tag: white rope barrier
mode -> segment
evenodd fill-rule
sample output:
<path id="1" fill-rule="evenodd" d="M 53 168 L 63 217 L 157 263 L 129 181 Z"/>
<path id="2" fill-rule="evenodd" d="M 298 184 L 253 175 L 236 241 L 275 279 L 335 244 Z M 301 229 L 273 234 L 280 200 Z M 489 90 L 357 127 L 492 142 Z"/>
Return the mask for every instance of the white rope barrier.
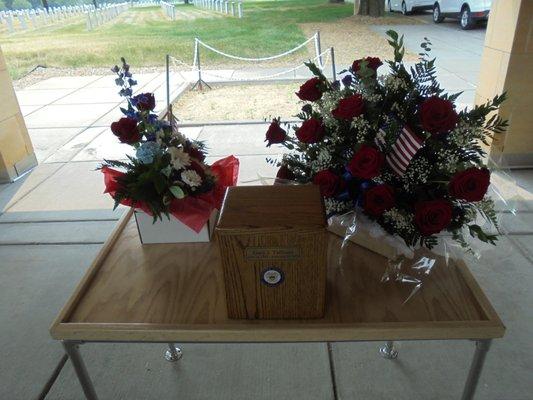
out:
<path id="1" fill-rule="evenodd" d="M 292 73 L 302 68 L 306 67 L 304 63 L 302 63 L 297 66 L 293 68 L 276 73 L 268 75 L 254 77 L 250 78 L 227 76 L 218 75 L 210 70 L 206 70 L 202 71 L 203 74 L 214 78 L 221 79 L 226 81 L 247 82 L 255 81 L 274 80 L 279 77 L 285 75 Z M 326 65 L 328 63 L 330 55 L 330 49 L 328 49 L 322 53 L 318 56 L 310 60 L 313 61 L 318 61 L 321 57 L 326 56 L 326 58 L 322 65 Z M 323 67 L 318 67 L 323 71 Z"/>
<path id="2" fill-rule="evenodd" d="M 234 77 L 233 74 L 229 76 L 224 76 L 210 70 L 202 70 L 202 74 L 225 81 L 234 81 L 238 82 L 240 81 L 244 82 L 257 81 L 270 80 L 296 71 L 306 66 L 302 63 L 290 69 L 275 73 L 251 78 L 238 77 Z M 324 59 L 321 66 L 318 65 L 321 70 L 328 64 L 331 54 L 331 49 L 328 49 L 310 60 L 318 63 L 320 59 Z M 195 65 L 190 65 L 172 56 L 169 56 L 174 66 L 181 66 L 191 70 L 191 72 L 198 71 L 198 67 Z M 182 74 L 180 70 L 176 70 L 183 80 L 187 80 Z"/>
<path id="3" fill-rule="evenodd" d="M 234 55 L 229 54 L 216 49 L 200 40 L 201 39 L 196 39 L 197 43 L 214 52 L 218 54 L 228 58 L 242 61 L 259 62 L 264 61 L 268 61 L 283 57 L 291 54 L 299 50 L 305 46 L 312 41 L 316 41 L 316 33 L 304 42 L 294 48 L 287 51 L 283 53 L 277 55 L 266 57 L 254 58 L 242 57 Z"/>
<path id="4" fill-rule="evenodd" d="M 332 78 L 336 80 L 336 70 L 333 46 L 322 53 L 320 43 L 320 35 L 318 30 L 313 36 L 294 48 L 283 53 L 272 56 L 254 58 L 235 56 L 221 51 L 203 42 L 199 38 L 195 38 L 193 61 L 192 66 L 172 56 L 167 55 L 167 94 L 170 93 L 170 62 L 174 67 L 178 67 L 177 72 L 184 82 L 191 81 L 181 73 L 179 68 L 184 67 L 197 76 L 193 89 L 198 86 L 200 89 L 204 86 L 210 87 L 208 83 L 203 80 L 202 74 L 206 74 L 213 78 L 218 79 L 224 82 L 232 81 L 237 82 L 247 82 L 273 80 L 278 77 L 292 73 L 306 66 L 305 61 L 292 68 L 279 72 L 267 75 L 261 75 L 249 78 L 241 77 L 234 77 L 237 71 L 233 70 L 229 76 L 224 76 L 209 70 L 202 69 L 200 58 L 200 45 L 218 54 L 234 60 L 253 62 L 261 62 L 274 60 L 291 54 L 299 50 L 312 41 L 314 41 L 315 52 L 316 56 L 310 60 L 315 62 L 319 69 L 323 72 L 331 57 Z"/>

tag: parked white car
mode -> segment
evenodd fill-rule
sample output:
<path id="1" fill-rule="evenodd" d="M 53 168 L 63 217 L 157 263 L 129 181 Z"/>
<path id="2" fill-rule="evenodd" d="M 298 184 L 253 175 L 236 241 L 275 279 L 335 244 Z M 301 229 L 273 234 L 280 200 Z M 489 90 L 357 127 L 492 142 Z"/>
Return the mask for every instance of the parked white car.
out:
<path id="1" fill-rule="evenodd" d="M 490 9 L 492 4 L 492 0 L 473 0 L 469 1 L 461 0 L 440 0 L 434 2 L 433 9 L 433 21 L 436 23 L 440 23 L 447 17 L 459 19 L 460 23 L 462 29 L 470 29 L 474 27 L 477 21 L 487 20 L 489 15 Z"/>
<path id="2" fill-rule="evenodd" d="M 432 8 L 436 0 L 386 0 L 388 5 L 389 11 L 399 11 L 406 15 L 412 12 L 417 10 L 432 9 Z"/>

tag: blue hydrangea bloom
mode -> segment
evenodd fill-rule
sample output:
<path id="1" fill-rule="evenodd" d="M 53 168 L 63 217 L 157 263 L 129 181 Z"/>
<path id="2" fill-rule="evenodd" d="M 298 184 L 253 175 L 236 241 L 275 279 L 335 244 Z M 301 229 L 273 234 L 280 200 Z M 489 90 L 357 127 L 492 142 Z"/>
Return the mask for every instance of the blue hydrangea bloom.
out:
<path id="1" fill-rule="evenodd" d="M 153 162 L 155 157 L 161 150 L 160 145 L 155 142 L 145 142 L 138 148 L 136 152 L 136 156 L 139 161 L 144 164 L 149 164 Z"/>

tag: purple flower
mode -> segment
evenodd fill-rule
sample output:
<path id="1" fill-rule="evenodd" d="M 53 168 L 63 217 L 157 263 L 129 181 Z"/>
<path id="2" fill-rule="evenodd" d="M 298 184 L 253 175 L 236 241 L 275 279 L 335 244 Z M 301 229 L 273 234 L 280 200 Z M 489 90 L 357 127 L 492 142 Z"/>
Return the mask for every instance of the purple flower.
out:
<path id="1" fill-rule="evenodd" d="M 133 106 L 138 107 L 136 108 L 140 111 L 152 111 L 155 107 L 156 104 L 154 94 L 152 93 L 143 93 L 136 96 L 131 99 Z"/>
<path id="2" fill-rule="evenodd" d="M 346 76 L 342 78 L 342 82 L 344 86 L 350 86 L 353 80 L 351 75 L 346 75 Z"/>

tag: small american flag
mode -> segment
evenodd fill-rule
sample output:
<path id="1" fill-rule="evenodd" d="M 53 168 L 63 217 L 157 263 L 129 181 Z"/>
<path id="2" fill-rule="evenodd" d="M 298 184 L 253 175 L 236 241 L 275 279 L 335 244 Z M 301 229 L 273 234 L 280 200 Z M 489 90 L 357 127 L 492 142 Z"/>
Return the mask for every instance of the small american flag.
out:
<path id="1" fill-rule="evenodd" d="M 406 126 L 404 126 L 391 150 L 386 156 L 387 163 L 396 174 L 400 176 L 403 176 L 412 159 L 423 145 L 423 141 L 419 138 Z M 380 129 L 380 131 L 376 138 L 376 144 L 381 147 L 384 143 L 385 132 Z"/>

